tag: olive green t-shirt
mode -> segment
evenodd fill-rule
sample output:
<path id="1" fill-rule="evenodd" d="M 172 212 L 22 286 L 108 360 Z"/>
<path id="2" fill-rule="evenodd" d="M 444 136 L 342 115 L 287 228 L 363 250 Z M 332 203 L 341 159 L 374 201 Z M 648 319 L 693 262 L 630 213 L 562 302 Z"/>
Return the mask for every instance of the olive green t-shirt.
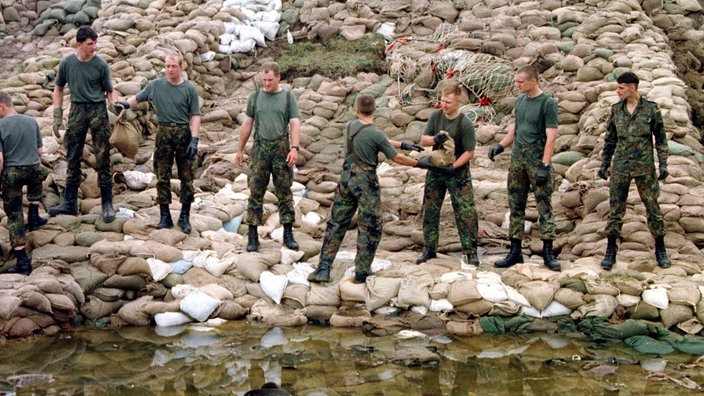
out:
<path id="1" fill-rule="evenodd" d="M 461 147 L 456 146 L 455 152 L 457 157 L 466 151 L 471 151 L 475 150 L 476 144 L 476 139 L 474 127 L 472 121 L 463 113 L 451 120 L 447 118 L 442 110 L 438 110 L 432 112 L 427 122 L 423 135 L 432 136 L 443 130 L 448 132 L 449 136 L 457 142 L 461 143 Z M 464 117 L 460 131 L 461 135 L 459 139 L 457 137 L 457 129 L 460 117 Z M 437 117 L 440 117 L 439 125 L 436 131 Z"/>
<path id="2" fill-rule="evenodd" d="M 145 88 L 136 95 L 137 101 L 151 101 L 155 107 L 157 119 L 159 123 L 174 123 L 184 125 L 189 124 L 191 116 L 201 114 L 199 101 L 196 89 L 190 82 L 184 80 L 181 84 L 175 85 L 170 83 L 166 77 L 151 81 Z"/>
<path id="3" fill-rule="evenodd" d="M 113 90 L 109 66 L 102 58 L 96 55 L 90 60 L 86 62 L 80 62 L 74 53 L 62 59 L 59 64 L 58 74 L 55 82 L 57 86 L 64 87 L 67 83 L 69 86 L 71 102 L 84 103 L 100 103 L 105 101 L 105 93 Z"/>
<path id="4" fill-rule="evenodd" d="M 267 140 L 276 140 L 284 136 L 290 120 L 300 117 L 299 109 L 294 95 L 287 90 L 283 89 L 276 93 L 269 93 L 261 89 L 259 92 L 256 109 L 257 113 L 256 118 L 254 112 L 254 99 L 256 92 L 249 95 L 247 104 L 246 115 L 255 119 L 254 132 L 261 138 Z M 289 100 L 289 111 L 286 115 L 286 95 L 290 95 Z"/>
<path id="5" fill-rule="evenodd" d="M 398 153 L 394 147 L 393 147 L 384 133 L 373 125 L 363 129 L 356 134 L 353 139 L 354 150 L 358 157 L 365 163 L 375 167 L 378 163 L 378 153 L 382 152 L 387 159 L 395 157 Z M 364 125 L 361 121 L 357 119 L 350 122 L 345 130 L 344 136 L 344 152 L 346 153 L 348 149 L 347 145 L 348 131 L 350 135 L 357 131 Z"/>
<path id="6" fill-rule="evenodd" d="M 5 166 L 27 166 L 39 164 L 39 157 L 36 149 L 43 147 L 43 144 L 39 127 L 36 121 L 31 117 L 19 114 L 13 114 L 0 119 L 0 152 L 2 152 Z"/>
<path id="7" fill-rule="evenodd" d="M 546 128 L 558 128 L 558 110 L 556 101 L 544 92 L 534 98 L 530 98 L 524 94 L 519 96 L 515 105 L 515 136 L 516 144 L 520 146 L 537 146 L 544 147 L 547 139 Z"/>

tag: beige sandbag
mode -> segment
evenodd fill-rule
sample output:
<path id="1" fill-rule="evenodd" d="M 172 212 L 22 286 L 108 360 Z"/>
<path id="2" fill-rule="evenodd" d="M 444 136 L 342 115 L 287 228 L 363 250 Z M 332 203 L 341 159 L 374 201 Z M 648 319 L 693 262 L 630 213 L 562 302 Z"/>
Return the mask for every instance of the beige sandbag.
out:
<path id="1" fill-rule="evenodd" d="M 462 280 L 453 282 L 450 286 L 449 292 L 446 299 L 455 307 L 478 301 L 482 298 L 480 293 L 478 292 L 475 280 Z"/>
<path id="2" fill-rule="evenodd" d="M 555 294 L 559 288 L 559 285 L 542 281 L 533 281 L 520 284 L 516 289 L 530 302 L 531 306 L 541 311 L 545 309 L 553 300 Z"/>
<path id="3" fill-rule="evenodd" d="M 458 306 L 454 306 L 456 311 L 464 313 L 473 317 L 479 317 L 486 314 L 490 312 L 494 304 L 492 302 L 482 299 Z"/>
<path id="4" fill-rule="evenodd" d="M 129 255 L 147 258 L 155 258 L 167 263 L 171 263 L 179 260 L 183 258 L 183 252 L 177 248 L 155 241 L 148 240 L 140 244 L 133 245 L 130 249 Z"/>
<path id="5" fill-rule="evenodd" d="M 150 274 L 150 270 L 149 266 L 147 262 L 144 258 L 140 257 L 127 257 L 117 269 L 116 273 L 123 276 L 134 275 Z"/>
<path id="6" fill-rule="evenodd" d="M 13 322 L 11 326 L 7 331 L 7 335 L 14 338 L 27 337 L 40 331 L 41 329 L 35 322 L 28 318 L 16 318 L 17 320 Z"/>
<path id="7" fill-rule="evenodd" d="M 376 276 L 371 276 L 367 278 L 366 285 L 366 290 L 365 303 L 367 311 L 372 311 L 389 303 L 391 299 L 397 296 L 401 283 L 401 279 Z"/>
<path id="8" fill-rule="evenodd" d="M 45 295 L 51 303 L 52 310 L 58 309 L 60 310 L 77 312 L 78 308 L 73 300 L 66 295 L 62 294 L 46 293 Z"/>
<path id="9" fill-rule="evenodd" d="M 333 285 L 325 286 L 314 283 L 310 285 L 310 289 L 306 298 L 307 304 L 316 305 L 327 305 L 338 306 L 340 302 L 339 288 L 337 284 Z"/>
<path id="10" fill-rule="evenodd" d="M 483 328 L 482 328 L 479 320 L 465 321 L 447 321 L 446 326 L 447 331 L 451 334 L 462 335 L 481 335 L 483 332 Z"/>
<path id="11" fill-rule="evenodd" d="M 149 235 L 152 229 L 153 225 L 150 221 L 146 219 L 134 218 L 129 218 L 123 225 L 122 230 L 124 234 L 129 235 L 137 239 L 141 240 L 145 240 L 149 239 Z"/>
<path id="12" fill-rule="evenodd" d="M 23 287 L 18 290 L 16 296 L 20 298 L 23 306 L 27 307 L 39 312 L 49 313 L 53 313 L 52 310 L 51 303 L 47 297 L 43 294 L 36 290 L 33 290 L 30 288 Z"/>
<path id="13" fill-rule="evenodd" d="M 127 112 L 123 110 L 116 119 L 112 134 L 110 137 L 109 142 L 125 156 L 133 159 L 137 154 L 139 147 L 141 132 L 136 124 L 137 120 L 128 121 L 123 117 Z"/>
<path id="14" fill-rule="evenodd" d="M 4 294 L 0 294 L 0 319 L 7 320 L 14 316 L 15 312 L 22 304 L 22 299 L 16 296 L 12 295 Z"/>
<path id="15" fill-rule="evenodd" d="M 429 292 L 430 299 L 437 300 L 446 299 L 448 295 L 450 289 L 451 283 L 439 282 L 433 285 Z"/>
<path id="16" fill-rule="evenodd" d="M 429 291 L 434 282 L 432 275 L 425 271 L 415 271 L 407 275 L 402 279 L 396 302 L 397 306 L 403 308 L 408 308 L 412 306 L 422 306 L 428 308 L 430 303 Z"/>
<path id="17" fill-rule="evenodd" d="M 338 311 L 338 307 L 330 306 L 308 305 L 306 307 L 306 316 L 309 320 L 326 321 L 330 321 L 331 317 Z"/>
<path id="18" fill-rule="evenodd" d="M 429 161 L 432 165 L 437 166 L 443 167 L 452 164 L 455 160 L 455 144 L 454 139 L 450 137 L 448 132 L 443 130 L 437 134 L 443 134 L 448 136 L 448 138 L 443 144 L 442 148 L 437 150 L 433 150 L 430 155 L 431 157 Z"/>
<path id="19" fill-rule="evenodd" d="M 697 284 L 690 281 L 683 280 L 669 284 L 673 287 L 667 289 L 667 293 L 670 303 L 684 305 L 695 309 L 701 298 L 701 293 Z"/>
<path id="20" fill-rule="evenodd" d="M 41 291 L 47 293 L 63 293 L 63 288 L 61 284 L 58 279 L 52 276 L 37 274 L 35 271 L 31 276 L 27 277 L 24 283 L 30 285 L 34 285 Z"/>
<path id="21" fill-rule="evenodd" d="M 210 316 L 227 320 L 237 320 L 242 318 L 247 314 L 247 310 L 240 305 L 234 301 L 230 300 L 221 301 L 221 302 L 216 310 Z"/>
<path id="22" fill-rule="evenodd" d="M 185 239 L 188 236 L 179 229 L 173 228 L 165 228 L 161 229 L 157 229 L 149 233 L 149 239 L 155 241 L 163 243 L 170 246 L 174 246 Z"/>
<path id="23" fill-rule="evenodd" d="M 348 277 L 340 279 L 339 285 L 341 300 L 348 302 L 365 302 L 366 290 L 366 284 L 364 283 L 358 284 L 353 281 L 354 277 Z"/>
<path id="24" fill-rule="evenodd" d="M 305 315 L 305 310 L 293 309 L 284 305 L 276 304 L 272 305 L 263 300 L 259 300 L 250 308 L 250 313 L 247 317 L 248 320 L 258 321 L 271 326 L 299 326 L 307 323 L 307 319 Z"/>
<path id="25" fill-rule="evenodd" d="M 694 317 L 686 321 L 677 324 L 677 328 L 683 331 L 688 334 L 692 335 L 696 335 L 700 333 L 704 328 L 704 324 Z"/>
<path id="26" fill-rule="evenodd" d="M 297 284 L 292 284 L 290 283 L 286 285 L 282 299 L 282 303 L 294 309 L 306 307 L 307 303 L 307 295 L 309 291 L 310 287 L 305 285 Z"/>
<path id="27" fill-rule="evenodd" d="M 509 300 L 505 300 L 493 304 L 492 308 L 487 314 L 491 316 L 496 316 L 511 317 L 518 314 L 521 308 L 521 305 L 515 302 Z"/>
<path id="28" fill-rule="evenodd" d="M 236 265 L 238 272 L 242 275 L 247 279 L 253 282 L 258 282 L 260 277 L 261 273 L 267 270 L 268 268 L 267 264 L 257 260 L 241 260 L 244 255 L 240 255 L 240 260 L 239 258 Z"/>
<path id="29" fill-rule="evenodd" d="M 607 281 L 619 290 L 621 293 L 636 296 L 640 296 L 645 286 L 643 281 L 639 280 L 635 277 L 624 275 L 615 275 L 607 278 Z"/>
<path id="30" fill-rule="evenodd" d="M 87 294 L 91 292 L 101 284 L 108 278 L 108 275 L 104 273 L 95 267 L 87 263 L 81 263 L 71 266 L 71 274 L 82 290 Z"/>
<path id="31" fill-rule="evenodd" d="M 585 295 L 584 300 L 588 303 L 577 308 L 571 315 L 573 319 L 578 319 L 584 317 L 597 317 L 608 318 L 613 314 L 617 306 L 619 305 L 617 300 L 614 296 L 608 295 Z"/>
<path id="32" fill-rule="evenodd" d="M 96 297 L 89 297 L 86 301 L 80 308 L 80 312 L 87 318 L 94 321 L 111 315 L 119 310 L 126 302 L 122 300 L 110 301 L 111 302 L 104 301 Z"/>
<path id="33" fill-rule="evenodd" d="M 580 306 L 586 303 L 583 298 L 584 294 L 578 291 L 573 290 L 568 288 L 561 288 L 555 293 L 554 300 L 571 309 L 575 309 Z"/>
<path id="34" fill-rule="evenodd" d="M 585 281 L 585 283 L 588 293 L 593 295 L 600 294 L 605 294 L 613 296 L 620 294 L 620 290 L 606 281 L 599 279 L 589 279 Z"/>
<path id="35" fill-rule="evenodd" d="M 119 266 L 125 261 L 126 257 L 125 255 L 119 253 L 111 252 L 113 253 L 99 254 L 95 254 L 91 255 L 90 260 L 91 264 L 102 271 L 108 275 L 112 275 L 115 274 Z"/>
<path id="36" fill-rule="evenodd" d="M 118 311 L 117 314 L 122 320 L 133 326 L 146 326 L 150 325 L 151 315 L 144 310 L 147 304 L 151 303 L 153 300 L 153 296 L 143 296 L 136 300 L 129 302 L 121 307 Z"/>
<path id="37" fill-rule="evenodd" d="M 219 277 L 219 284 L 224 287 L 231 292 L 234 298 L 241 297 L 247 293 L 246 285 L 245 281 L 232 275 L 224 274 Z"/>
<path id="38" fill-rule="evenodd" d="M 660 317 L 663 324 L 668 329 L 673 326 L 682 322 L 692 319 L 694 313 L 691 307 L 678 304 L 670 304 L 667 309 L 660 309 Z"/>
<path id="39" fill-rule="evenodd" d="M 102 254 L 117 253 L 125 255 L 129 253 L 130 249 L 133 244 L 129 241 L 114 241 L 102 240 L 97 242 L 91 246 L 89 251 L 91 255 L 96 254 Z"/>
<path id="40" fill-rule="evenodd" d="M 199 290 L 208 295 L 217 299 L 221 301 L 228 300 L 232 300 L 234 297 L 232 293 L 229 290 L 222 286 L 217 284 L 206 284 L 208 285 L 200 286 Z"/>
<path id="41" fill-rule="evenodd" d="M 346 327 L 361 328 L 366 320 L 371 319 L 371 313 L 361 306 L 350 307 L 342 306 L 330 318 L 330 325 L 334 327 Z"/>

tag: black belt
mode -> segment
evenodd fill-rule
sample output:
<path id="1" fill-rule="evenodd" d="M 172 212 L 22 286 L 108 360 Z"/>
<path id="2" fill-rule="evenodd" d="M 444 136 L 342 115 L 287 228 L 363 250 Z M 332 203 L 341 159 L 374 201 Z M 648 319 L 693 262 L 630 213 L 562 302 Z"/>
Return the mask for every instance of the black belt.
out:
<path id="1" fill-rule="evenodd" d="M 181 124 L 173 122 L 159 122 L 158 124 L 159 126 L 174 127 L 186 127 L 190 125 L 188 124 Z"/>

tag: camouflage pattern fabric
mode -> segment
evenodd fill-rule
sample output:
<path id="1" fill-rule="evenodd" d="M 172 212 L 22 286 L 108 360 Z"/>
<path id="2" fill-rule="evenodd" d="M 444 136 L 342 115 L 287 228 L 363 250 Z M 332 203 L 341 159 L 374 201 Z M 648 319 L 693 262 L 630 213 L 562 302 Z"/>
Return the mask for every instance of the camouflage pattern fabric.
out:
<path id="1" fill-rule="evenodd" d="M 250 195 L 245 224 L 259 226 L 263 224 L 263 199 L 271 175 L 273 175 L 273 182 L 277 199 L 281 224 L 293 223 L 295 219 L 295 214 L 291 189 L 293 181 L 293 172 L 286 162 L 286 157 L 290 149 L 287 135 L 283 138 L 276 140 L 255 139 L 251 155 L 251 162 L 250 173 L 248 177 L 248 186 L 250 190 Z"/>
<path id="2" fill-rule="evenodd" d="M 423 220 L 424 250 L 433 252 L 437 251 L 439 236 L 439 225 L 441 209 L 447 191 L 449 191 L 461 245 L 464 253 L 476 253 L 477 248 L 478 218 L 474 201 L 474 195 L 471 176 L 468 165 L 458 169 L 451 175 L 445 175 L 432 171 L 427 172 L 425 182 L 423 202 Z"/>
<path id="3" fill-rule="evenodd" d="M 524 235 L 525 212 L 529 191 L 534 193 L 539 214 L 539 231 L 541 240 L 554 240 L 556 231 L 551 204 L 551 198 L 554 188 L 554 172 L 551 167 L 548 182 L 543 186 L 536 186 L 535 181 L 538 168 L 542 161 L 544 147 L 532 146 L 522 146 L 514 144 L 507 182 L 508 198 L 510 213 L 509 238 L 514 239 L 522 239 Z"/>
<path id="4" fill-rule="evenodd" d="M 27 198 L 29 202 L 39 202 L 42 198 L 42 178 L 40 164 L 29 166 L 17 166 L 5 167 L 2 171 L 2 197 L 5 211 L 8 218 L 8 228 L 12 247 L 26 246 L 25 229 L 22 202 L 22 190 L 23 186 L 27 185 Z"/>
<path id="5" fill-rule="evenodd" d="M 112 146 L 109 142 L 111 131 L 105 102 L 99 103 L 72 103 L 66 131 L 64 138 L 64 146 L 67 152 L 66 158 L 68 163 L 66 181 L 67 185 L 79 185 L 81 180 L 81 161 L 87 132 L 90 127 L 92 138 L 92 143 L 96 160 L 96 168 L 99 186 L 110 186 L 112 182 L 112 166 L 110 160 L 110 150 Z"/>
<path id="6" fill-rule="evenodd" d="M 347 154 L 343 167 L 343 172 L 335 194 L 331 217 L 328 222 L 320 257 L 320 264 L 327 264 L 331 267 L 345 234 L 356 211 L 358 211 L 357 220 L 358 227 L 357 246 L 357 251 L 355 259 L 355 272 L 359 275 L 371 275 L 371 265 L 382 236 L 380 187 L 375 169 L 363 169 L 354 159 L 351 154 Z"/>
<path id="7" fill-rule="evenodd" d="M 626 203 L 631 179 L 634 179 L 641 199 L 646 209 L 648 226 L 651 233 L 654 237 L 664 236 L 666 232 L 663 217 L 657 202 L 659 194 L 659 186 L 654 169 L 651 173 L 646 175 L 633 177 L 619 173 L 612 173 L 610 179 L 610 212 L 606 232 L 608 237 L 620 238 L 624 215 L 626 210 Z"/>
<path id="8" fill-rule="evenodd" d="M 655 146 L 660 166 L 667 164 L 668 146 L 661 113 L 654 102 L 641 98 L 632 115 L 627 109 L 626 102 L 623 100 L 613 105 L 607 128 L 602 156 L 604 163 L 609 164 L 614 155 L 614 160 L 611 173 L 620 173 L 633 176 L 645 176 L 653 173 L 655 169 L 653 151 L 653 135 L 655 139 Z"/>
<path id="9" fill-rule="evenodd" d="M 171 203 L 171 186 L 170 182 L 172 174 L 172 167 L 175 158 L 178 175 L 181 182 L 180 195 L 180 202 L 184 205 L 192 203 L 194 199 L 193 176 L 195 172 L 195 160 L 189 160 L 186 153 L 191 137 L 190 127 L 187 125 L 179 125 L 175 124 L 171 125 L 160 124 L 158 128 L 155 142 L 154 163 L 154 169 L 157 176 L 157 195 L 156 200 L 158 204 L 167 204 Z"/>

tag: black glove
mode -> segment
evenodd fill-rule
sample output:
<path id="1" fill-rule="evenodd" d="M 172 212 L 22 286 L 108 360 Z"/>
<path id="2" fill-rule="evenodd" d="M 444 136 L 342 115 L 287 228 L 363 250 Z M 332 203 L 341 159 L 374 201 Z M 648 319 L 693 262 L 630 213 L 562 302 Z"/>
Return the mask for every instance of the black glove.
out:
<path id="1" fill-rule="evenodd" d="M 662 180 L 666 179 L 669 174 L 668 170 L 666 165 L 661 165 L 659 168 L 659 173 L 658 180 Z"/>
<path id="2" fill-rule="evenodd" d="M 443 134 L 437 134 L 433 136 L 434 142 L 437 145 L 441 145 L 448 139 L 448 135 L 445 133 L 441 133 Z"/>
<path id="3" fill-rule="evenodd" d="M 433 167 L 434 166 L 429 163 L 430 157 L 431 156 L 424 156 L 426 157 L 419 158 L 416 167 L 423 169 L 429 169 Z"/>
<path id="4" fill-rule="evenodd" d="M 129 102 L 125 101 L 117 101 L 116 100 L 115 105 L 118 105 L 124 108 L 125 109 L 129 109 L 130 107 L 130 106 Z"/>
<path id="5" fill-rule="evenodd" d="M 116 101 L 113 106 L 115 113 L 119 116 L 125 109 L 129 109 L 130 107 L 129 103 L 126 101 Z"/>
<path id="6" fill-rule="evenodd" d="M 494 162 L 494 158 L 495 156 L 500 154 L 504 151 L 504 147 L 500 144 L 499 145 L 498 143 L 493 146 L 492 147 L 489 152 L 489 159 Z"/>
<path id="7" fill-rule="evenodd" d="M 607 176 L 606 174 L 608 170 L 609 166 L 607 163 L 602 163 L 602 164 L 598 172 L 598 177 L 599 177 L 604 180 L 607 180 Z"/>
<path id="8" fill-rule="evenodd" d="M 455 173 L 455 169 L 453 165 L 451 163 L 450 165 L 442 167 L 436 167 L 434 170 L 442 174 L 447 175 L 451 175 Z"/>
<path id="9" fill-rule="evenodd" d="M 191 138 L 190 142 L 186 151 L 187 158 L 190 160 L 194 159 L 197 153 L 197 148 L 199 140 L 199 138 L 197 137 L 191 137 Z"/>
<path id="10" fill-rule="evenodd" d="M 548 164 L 541 163 L 538 168 L 536 176 L 536 186 L 542 186 L 546 185 L 549 179 L 550 165 Z"/>
<path id="11" fill-rule="evenodd" d="M 401 149 L 404 150 L 411 151 L 415 151 L 419 152 L 424 151 L 424 147 L 419 144 L 414 143 L 410 142 L 401 142 Z"/>

